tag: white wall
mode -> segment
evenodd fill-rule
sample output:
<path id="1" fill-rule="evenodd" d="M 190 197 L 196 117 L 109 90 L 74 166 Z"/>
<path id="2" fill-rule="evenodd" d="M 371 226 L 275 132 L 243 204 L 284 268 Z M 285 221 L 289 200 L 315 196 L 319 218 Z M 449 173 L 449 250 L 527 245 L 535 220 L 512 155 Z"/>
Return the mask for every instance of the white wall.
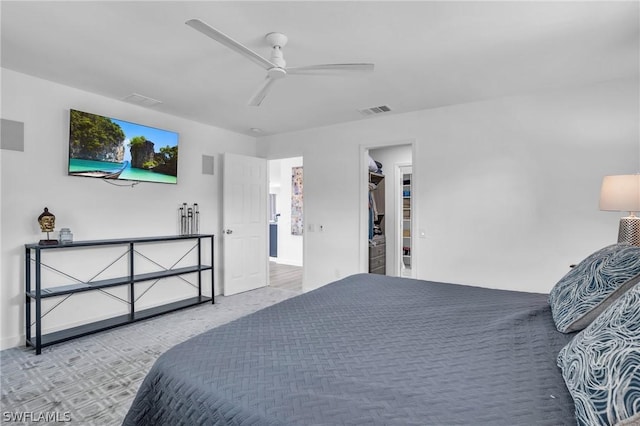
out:
<path id="1" fill-rule="evenodd" d="M 272 160 L 268 163 L 277 175 L 272 177 L 271 183 L 277 182 L 277 186 L 271 187 L 270 192 L 277 194 L 276 210 L 280 215 L 278 219 L 278 256 L 274 259 L 276 262 L 289 265 L 302 266 L 303 262 L 303 235 L 291 235 L 291 216 L 292 168 L 303 166 L 303 157 L 295 157 L 286 159 Z"/>
<path id="2" fill-rule="evenodd" d="M 2 232 L 1 251 L 1 344 L 3 348 L 22 343 L 24 334 L 24 244 L 37 242 L 42 237 L 36 219 L 46 205 L 56 216 L 56 229 L 70 227 L 76 240 L 84 240 L 177 234 L 176 211 L 181 202 L 199 203 L 201 214 L 201 233 L 218 233 L 221 225 L 221 178 L 219 174 L 221 153 L 230 152 L 247 155 L 256 155 L 256 139 L 194 122 L 11 71 L 2 69 L 2 118 L 24 122 L 25 136 L 25 152 L 1 151 L 1 226 Z M 142 183 L 134 187 L 115 187 L 97 179 L 67 176 L 69 110 L 71 108 L 176 131 L 180 134 L 178 185 Z M 215 156 L 215 175 L 202 175 L 202 154 Z M 79 320 L 71 309 L 62 320 L 72 324 Z M 221 286 L 221 275 L 219 267 L 215 273 L 217 294 Z M 220 248 L 216 239 L 215 266 L 220 266 Z M 82 261 L 77 261 L 77 276 L 86 275 Z"/>
<path id="3" fill-rule="evenodd" d="M 412 161 L 411 145 L 402 145 L 382 148 L 371 149 L 369 152 L 373 159 L 382 163 L 385 177 L 385 216 L 386 274 L 400 276 L 400 250 L 397 245 L 398 239 L 398 202 L 401 200 L 399 192 L 401 191 L 400 183 L 396 180 L 396 170 L 399 164 L 410 165 Z"/>
<path id="4" fill-rule="evenodd" d="M 593 251 L 616 240 L 619 214 L 598 211 L 599 189 L 603 175 L 637 172 L 640 168 L 639 86 L 637 78 L 618 80 L 587 86 L 379 117 L 326 127 L 260 138 L 258 151 L 270 158 L 303 155 L 305 159 L 305 223 L 326 224 L 326 232 L 305 234 L 305 289 L 316 288 L 338 278 L 364 270 L 361 237 L 359 172 L 361 145 L 383 145 L 389 141 L 416 139 L 413 165 L 414 191 L 419 215 L 416 219 L 417 228 L 426 230 L 426 239 L 415 238 L 414 261 L 417 278 L 534 292 L 548 292 L 555 282 L 568 271 L 568 265 L 580 260 Z"/>
<path id="5" fill-rule="evenodd" d="M 365 119 L 355 122 L 262 138 L 256 147 L 255 139 L 2 69 L 2 118 L 25 122 L 25 152 L 1 151 L 1 192 L 1 347 L 18 345 L 24 336 L 23 245 L 41 239 L 36 218 L 46 205 L 57 215 L 57 229 L 70 226 L 77 240 L 175 234 L 175 210 L 181 202 L 199 202 L 202 214 L 202 232 L 219 233 L 221 180 L 218 174 L 220 154 L 226 151 L 269 158 L 304 157 L 305 224 L 324 225 L 324 232 L 304 232 L 304 288 L 311 289 L 364 269 L 362 236 L 360 167 L 362 146 L 382 145 L 401 140 L 416 140 L 413 163 L 414 191 L 418 205 L 417 227 L 425 230 L 428 238 L 415 240 L 414 261 L 418 278 L 546 293 L 567 270 L 569 265 L 616 239 L 619 214 L 597 210 L 599 189 L 603 175 L 629 173 L 640 171 L 639 80 L 617 80 L 590 86 Z M 179 185 L 141 184 L 133 188 L 117 188 L 98 180 L 67 176 L 68 111 L 70 107 L 180 132 Z M 202 154 L 216 156 L 216 176 L 201 175 Z M 220 265 L 219 249 L 216 245 L 216 266 Z M 218 267 L 216 281 L 219 287 L 221 275 Z"/>

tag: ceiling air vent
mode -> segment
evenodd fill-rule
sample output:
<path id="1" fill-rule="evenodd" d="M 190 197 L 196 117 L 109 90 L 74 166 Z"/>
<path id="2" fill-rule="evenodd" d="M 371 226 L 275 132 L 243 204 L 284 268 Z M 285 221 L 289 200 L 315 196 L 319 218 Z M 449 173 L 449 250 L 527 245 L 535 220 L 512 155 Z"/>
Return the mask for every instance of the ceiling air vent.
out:
<path id="1" fill-rule="evenodd" d="M 383 113 L 392 111 L 390 107 L 385 105 L 374 107 L 362 109 L 357 110 L 361 113 L 361 114 L 366 116 Z"/>
<path id="2" fill-rule="evenodd" d="M 161 101 L 135 93 L 133 93 L 125 97 L 121 100 L 142 106 L 147 107 L 153 107 L 157 105 L 162 103 Z"/>

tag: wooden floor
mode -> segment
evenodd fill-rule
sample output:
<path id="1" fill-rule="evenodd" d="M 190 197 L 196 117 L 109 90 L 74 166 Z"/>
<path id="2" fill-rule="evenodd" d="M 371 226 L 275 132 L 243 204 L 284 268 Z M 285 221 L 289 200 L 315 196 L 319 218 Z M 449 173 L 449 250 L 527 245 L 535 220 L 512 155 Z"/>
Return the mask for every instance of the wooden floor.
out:
<path id="1" fill-rule="evenodd" d="M 303 267 L 281 264 L 271 261 L 269 262 L 270 280 L 270 287 L 279 288 L 297 291 L 302 291 L 302 273 Z"/>

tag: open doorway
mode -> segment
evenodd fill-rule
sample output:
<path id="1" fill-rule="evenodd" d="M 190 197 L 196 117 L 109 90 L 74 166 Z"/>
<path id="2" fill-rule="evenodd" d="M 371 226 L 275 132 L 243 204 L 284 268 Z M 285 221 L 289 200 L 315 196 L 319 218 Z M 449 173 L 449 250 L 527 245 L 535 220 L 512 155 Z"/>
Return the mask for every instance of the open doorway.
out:
<path id="1" fill-rule="evenodd" d="M 302 291 L 303 263 L 303 240 L 304 236 L 303 211 L 304 178 L 303 171 L 303 157 L 295 157 L 291 158 L 269 160 L 269 278 L 269 286 L 297 291 Z"/>
<path id="2" fill-rule="evenodd" d="M 387 145 L 365 148 L 364 153 L 366 168 L 362 173 L 366 175 L 367 207 L 365 223 L 367 224 L 366 240 L 366 272 L 379 273 L 392 276 L 415 277 L 415 268 L 412 261 L 412 256 L 415 252 L 413 237 L 415 201 L 412 187 L 404 184 L 413 184 L 412 173 L 413 143 L 405 141 Z M 379 267 L 380 262 L 384 262 L 384 268 Z"/>

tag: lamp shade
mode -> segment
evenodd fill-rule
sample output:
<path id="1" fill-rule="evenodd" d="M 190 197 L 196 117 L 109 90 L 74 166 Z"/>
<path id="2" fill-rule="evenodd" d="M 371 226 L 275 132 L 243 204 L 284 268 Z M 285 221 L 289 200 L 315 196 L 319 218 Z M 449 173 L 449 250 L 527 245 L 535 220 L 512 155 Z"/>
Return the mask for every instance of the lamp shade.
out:
<path id="1" fill-rule="evenodd" d="M 636 212 L 640 211 L 640 174 L 634 174 L 632 175 L 619 175 L 605 176 L 602 182 L 599 205 L 600 210 L 611 211 L 619 211 Z"/>

